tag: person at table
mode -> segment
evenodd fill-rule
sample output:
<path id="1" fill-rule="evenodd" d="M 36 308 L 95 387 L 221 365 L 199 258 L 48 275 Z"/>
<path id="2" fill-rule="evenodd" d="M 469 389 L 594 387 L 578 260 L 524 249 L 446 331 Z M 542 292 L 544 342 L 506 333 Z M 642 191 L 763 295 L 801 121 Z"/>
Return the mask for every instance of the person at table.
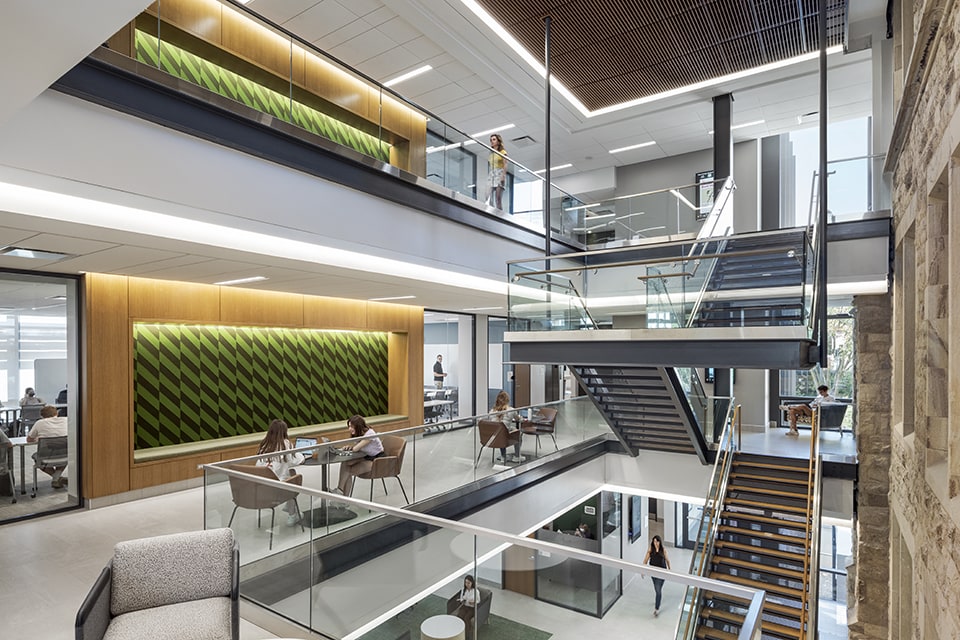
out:
<path id="1" fill-rule="evenodd" d="M 472 624 L 479 599 L 479 592 L 476 588 L 473 575 L 465 575 L 463 586 L 458 596 L 459 605 L 454 614 L 464 621 L 468 635 L 472 629 Z"/>
<path id="2" fill-rule="evenodd" d="M 24 396 L 20 399 L 19 403 L 21 407 L 31 405 L 44 405 L 45 403 L 42 398 L 37 396 L 34 389 L 28 386 L 25 390 Z"/>
<path id="3" fill-rule="evenodd" d="M 448 374 L 443 371 L 442 362 L 442 354 L 438 354 L 436 361 L 433 366 L 433 379 L 437 389 L 443 389 L 444 379 Z"/>
<path id="4" fill-rule="evenodd" d="M 376 432 L 366 424 L 364 418 L 358 415 L 353 415 L 347 422 L 350 438 L 363 438 L 349 446 L 353 452 L 363 452 L 365 456 L 344 461 L 340 464 L 339 479 L 337 490 L 342 494 L 348 496 L 352 494 L 355 477 L 370 471 L 373 465 L 372 461 L 384 454 L 384 448 L 380 439 L 376 436 Z"/>
<path id="5" fill-rule="evenodd" d="M 510 406 L 510 401 L 509 394 L 505 391 L 501 390 L 496 397 L 494 406 L 490 412 L 495 414 L 492 419 L 501 421 L 505 426 L 509 434 L 516 437 L 516 441 L 513 446 L 514 450 L 513 462 L 518 462 L 521 458 L 521 445 L 518 426 L 519 420 L 519 415 L 514 408 Z M 501 461 L 506 459 L 506 448 L 500 448 Z"/>
<path id="6" fill-rule="evenodd" d="M 266 454 L 275 453 L 280 454 L 270 457 L 262 458 L 257 461 L 257 466 L 268 466 L 275 474 L 279 480 L 283 480 L 295 474 L 294 467 L 304 462 L 304 456 L 298 452 L 286 452 L 293 448 L 288 438 L 288 424 L 282 420 L 275 419 L 270 424 L 266 435 L 259 445 L 258 454 Z M 292 526 L 299 522 L 294 497 L 285 503 L 283 510 L 288 514 L 287 525 Z"/>
<path id="7" fill-rule="evenodd" d="M 59 415 L 56 407 L 49 405 L 44 405 L 40 411 L 41 418 L 34 423 L 26 437 L 27 443 L 36 443 L 40 438 L 68 436 L 68 419 Z M 51 476 L 51 486 L 55 488 L 61 488 L 67 485 L 67 478 L 62 478 L 62 474 L 67 466 L 51 466 L 40 468 L 43 472 Z M 36 460 L 36 452 L 32 456 Z"/>

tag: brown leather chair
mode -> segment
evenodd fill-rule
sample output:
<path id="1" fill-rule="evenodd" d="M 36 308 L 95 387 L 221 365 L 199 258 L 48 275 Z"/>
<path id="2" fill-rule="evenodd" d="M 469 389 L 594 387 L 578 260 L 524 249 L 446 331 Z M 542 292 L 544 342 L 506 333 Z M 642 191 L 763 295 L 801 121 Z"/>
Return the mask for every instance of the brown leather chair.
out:
<path id="1" fill-rule="evenodd" d="M 359 474 L 355 477 L 371 480 L 369 501 L 373 501 L 373 488 L 375 479 L 380 478 L 383 484 L 385 495 L 387 491 L 385 481 L 385 477 L 393 477 L 397 479 L 407 504 L 410 504 L 400 478 L 405 450 L 406 442 L 405 438 L 398 436 L 385 435 L 379 437 L 384 448 L 384 455 L 374 459 L 372 467 L 369 472 Z"/>
<path id="2" fill-rule="evenodd" d="M 232 497 L 235 505 L 228 524 L 230 528 L 238 508 L 255 509 L 258 515 L 258 529 L 261 525 L 261 509 L 271 509 L 271 516 L 269 549 L 272 549 L 272 544 L 275 520 L 275 508 L 289 500 L 293 500 L 296 510 L 296 514 L 300 519 L 301 530 L 304 531 L 300 510 L 296 499 L 300 493 L 296 491 L 289 491 L 261 484 L 230 475 L 229 480 Z M 229 469 L 272 480 L 277 480 L 276 474 L 268 467 L 263 466 L 234 464 L 225 466 Z M 297 486 L 303 486 L 303 476 L 297 474 L 283 480 L 284 483 Z"/>
<path id="3" fill-rule="evenodd" d="M 522 436 L 520 429 L 509 430 L 505 424 L 498 420 L 478 420 L 478 429 L 480 444 L 480 450 L 475 465 L 478 466 L 480 458 L 483 452 L 483 448 L 487 447 L 491 449 L 491 463 L 493 463 L 496 449 L 510 447 L 519 442 Z"/>
<path id="4" fill-rule="evenodd" d="M 550 407 L 544 407 L 534 412 L 533 416 L 530 419 L 521 421 L 521 431 L 525 434 L 536 436 L 535 455 L 538 455 L 541 435 L 550 435 L 558 451 L 559 449 L 555 436 L 555 427 L 558 414 L 558 410 Z"/>

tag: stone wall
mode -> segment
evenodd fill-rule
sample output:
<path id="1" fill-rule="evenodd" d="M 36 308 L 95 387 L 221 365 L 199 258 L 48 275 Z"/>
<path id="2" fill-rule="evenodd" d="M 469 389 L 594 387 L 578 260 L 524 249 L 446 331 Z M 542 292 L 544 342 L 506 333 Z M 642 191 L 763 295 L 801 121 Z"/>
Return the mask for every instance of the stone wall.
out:
<path id="1" fill-rule="evenodd" d="M 892 171 L 895 248 L 898 265 L 894 286 L 894 305 L 889 331 L 896 330 L 892 362 L 891 415 L 889 459 L 889 525 L 885 530 L 874 526 L 879 512 L 866 511 L 865 476 L 874 474 L 867 460 L 860 459 L 861 487 L 857 549 L 859 561 L 853 596 L 858 607 L 850 638 L 960 639 L 960 426 L 955 426 L 960 415 L 960 303 L 954 300 L 960 290 L 960 67 L 956 51 L 960 40 L 960 0 L 927 0 L 914 3 L 913 24 L 902 26 L 915 34 L 912 44 L 897 33 L 898 45 L 905 42 L 903 86 L 886 167 Z M 889 570 L 885 578 L 866 556 L 880 552 L 890 557 Z M 877 595 L 888 602 L 888 616 L 881 618 L 869 600 Z M 858 425 L 862 438 L 866 419 L 862 414 Z M 867 311 L 858 309 L 858 321 Z M 878 594 L 875 585 L 890 594 Z"/>
<path id="2" fill-rule="evenodd" d="M 850 640 L 887 638 L 888 614 L 887 585 L 889 581 L 889 531 L 890 515 L 888 501 L 890 457 L 891 339 L 891 303 L 889 295 L 879 296 L 855 296 L 854 303 L 856 330 L 856 358 L 854 369 L 856 395 L 857 441 L 859 472 L 856 510 L 858 515 L 854 532 L 854 564 L 848 568 L 847 593 L 849 633 Z"/>

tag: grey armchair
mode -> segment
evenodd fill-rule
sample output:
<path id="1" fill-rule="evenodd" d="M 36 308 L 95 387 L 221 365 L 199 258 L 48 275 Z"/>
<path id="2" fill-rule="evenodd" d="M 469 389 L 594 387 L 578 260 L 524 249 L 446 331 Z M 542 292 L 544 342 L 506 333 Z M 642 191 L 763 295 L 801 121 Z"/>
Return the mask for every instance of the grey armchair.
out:
<path id="1" fill-rule="evenodd" d="M 141 539 L 117 543 L 112 560 L 102 572 L 78 611 L 75 624 L 75 640 L 120 640 L 148 638 L 155 640 L 239 640 L 239 551 L 231 529 L 222 528 Z"/>
<path id="2" fill-rule="evenodd" d="M 476 614 L 476 622 L 477 626 L 481 626 L 487 623 L 489 618 L 492 598 L 492 591 L 482 587 L 478 587 L 478 591 L 480 600 L 477 607 Z M 460 592 L 458 591 L 451 596 L 447 602 L 447 614 L 451 615 L 459 608 L 459 598 Z"/>

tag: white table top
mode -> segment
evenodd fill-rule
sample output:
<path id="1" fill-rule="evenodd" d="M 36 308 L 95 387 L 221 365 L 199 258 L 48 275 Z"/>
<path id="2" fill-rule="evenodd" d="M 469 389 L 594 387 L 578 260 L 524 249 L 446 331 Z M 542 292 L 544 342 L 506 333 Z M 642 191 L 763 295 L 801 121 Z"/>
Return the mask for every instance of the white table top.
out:
<path id="1" fill-rule="evenodd" d="M 463 638 L 465 631 L 465 623 L 461 618 L 451 615 L 438 615 L 427 618 L 421 623 L 421 634 L 422 638 L 429 638 L 433 640 L 443 640 L 459 638 Z"/>

